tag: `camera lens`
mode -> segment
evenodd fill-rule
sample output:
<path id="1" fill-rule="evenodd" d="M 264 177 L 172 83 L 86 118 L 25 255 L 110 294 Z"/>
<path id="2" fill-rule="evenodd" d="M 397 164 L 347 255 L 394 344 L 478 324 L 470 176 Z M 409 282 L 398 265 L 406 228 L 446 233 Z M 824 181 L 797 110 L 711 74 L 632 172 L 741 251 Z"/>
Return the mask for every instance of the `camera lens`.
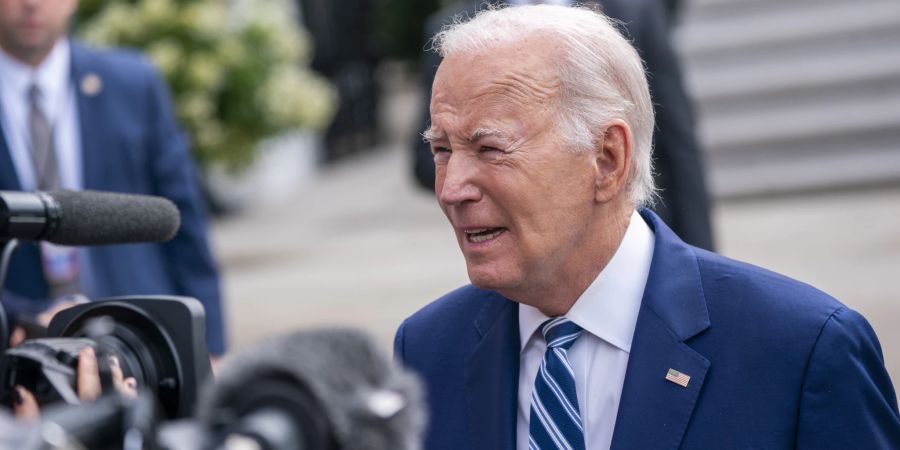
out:
<path id="1" fill-rule="evenodd" d="M 178 393 L 179 369 L 174 357 L 175 349 L 169 336 L 142 310 L 126 303 L 109 303 L 92 309 L 89 315 L 75 318 L 62 334 L 74 337 L 84 337 L 96 342 L 99 353 L 116 355 L 125 377 L 134 377 L 139 386 L 144 386 L 156 393 L 165 415 L 169 417 L 175 417 L 179 408 L 180 397 Z"/>
<path id="2" fill-rule="evenodd" d="M 79 404 L 76 381 L 79 352 L 87 345 L 95 349 L 104 394 L 110 390 L 112 381 L 109 356 L 114 356 L 125 377 L 134 377 L 138 386 L 151 392 L 163 416 L 170 419 L 187 417 L 192 413 L 197 399 L 198 387 L 211 376 L 211 372 L 205 338 L 205 320 L 202 306 L 196 299 L 167 296 L 142 296 L 107 299 L 78 305 L 61 311 L 55 315 L 47 329 L 48 338 L 28 340 L 16 347 L 6 350 L 0 363 L 0 400 L 11 404 L 15 385 L 21 385 L 35 394 L 40 405 L 62 401 L 71 404 Z"/>

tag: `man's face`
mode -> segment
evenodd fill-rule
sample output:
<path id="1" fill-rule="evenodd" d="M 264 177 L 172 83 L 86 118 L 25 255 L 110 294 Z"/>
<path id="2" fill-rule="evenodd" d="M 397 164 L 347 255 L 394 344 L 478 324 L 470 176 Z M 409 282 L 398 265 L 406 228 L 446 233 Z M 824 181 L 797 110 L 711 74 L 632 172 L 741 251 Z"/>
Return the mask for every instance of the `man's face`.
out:
<path id="1" fill-rule="evenodd" d="M 436 167 L 436 194 L 442 209 L 452 225 L 465 258 L 470 279 L 476 286 L 497 291 L 515 300 L 543 291 L 554 283 L 567 281 L 590 252 L 590 226 L 595 207 L 593 186 L 597 172 L 590 151 L 574 152 L 564 144 L 556 114 L 561 85 L 556 70 L 558 51 L 551 40 L 527 39 L 485 54 L 450 56 L 443 61 L 436 76 L 431 104 L 431 128 L 427 134 L 432 143 Z"/>
<path id="2" fill-rule="evenodd" d="M 7 53 L 28 64 L 36 65 L 49 53 L 58 39 L 65 34 L 71 17 L 78 5 L 78 0 L 0 0 L 0 45 Z"/>

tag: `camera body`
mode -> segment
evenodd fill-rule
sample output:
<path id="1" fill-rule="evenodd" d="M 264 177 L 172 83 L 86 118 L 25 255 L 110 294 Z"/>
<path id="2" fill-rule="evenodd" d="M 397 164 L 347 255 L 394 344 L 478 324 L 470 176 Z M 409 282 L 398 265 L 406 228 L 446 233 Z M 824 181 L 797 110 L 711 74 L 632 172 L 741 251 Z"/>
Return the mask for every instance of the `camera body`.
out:
<path id="1" fill-rule="evenodd" d="M 4 370 L 4 392 L 12 392 L 13 387 L 19 385 L 29 390 L 42 405 L 63 401 L 69 404 L 78 404 L 79 400 L 75 388 L 78 353 L 84 348 L 93 344 L 89 339 L 69 338 L 41 338 L 27 341 L 5 352 L 3 368 L 12 368 L 8 372 Z M 8 404 L 8 398 L 2 400 Z"/>
<path id="2" fill-rule="evenodd" d="M 78 352 L 87 345 L 93 347 L 98 357 L 101 379 L 109 384 L 108 354 L 116 356 L 125 376 L 136 378 L 138 385 L 153 391 L 164 417 L 170 419 L 190 416 L 197 401 L 199 388 L 212 376 L 206 344 L 204 311 L 201 304 L 193 298 L 170 296 L 131 296 L 106 299 L 75 306 L 59 312 L 52 320 L 48 328 L 50 338 L 30 340 L 5 352 L 0 368 L 0 401 L 9 402 L 15 385 L 22 385 L 35 394 L 40 405 L 62 401 L 72 404 L 78 403 L 75 381 Z"/>

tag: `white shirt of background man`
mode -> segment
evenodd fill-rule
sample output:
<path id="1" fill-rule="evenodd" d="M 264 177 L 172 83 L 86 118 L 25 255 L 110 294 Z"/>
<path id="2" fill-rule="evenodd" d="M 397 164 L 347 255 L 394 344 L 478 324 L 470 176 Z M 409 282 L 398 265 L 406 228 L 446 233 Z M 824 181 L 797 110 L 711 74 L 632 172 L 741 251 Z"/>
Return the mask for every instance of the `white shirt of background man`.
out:
<path id="1" fill-rule="evenodd" d="M 38 67 L 34 68 L 11 57 L 0 49 L 0 121 L 10 154 L 23 191 L 34 191 L 37 185 L 31 153 L 31 138 L 29 124 L 30 104 L 28 93 L 31 85 L 36 84 L 40 90 L 39 107 L 48 120 L 53 130 L 54 147 L 60 171 L 61 186 L 67 189 L 79 189 L 83 186 L 82 173 L 81 144 L 74 83 L 71 74 L 71 52 L 68 40 L 61 38 Z"/>

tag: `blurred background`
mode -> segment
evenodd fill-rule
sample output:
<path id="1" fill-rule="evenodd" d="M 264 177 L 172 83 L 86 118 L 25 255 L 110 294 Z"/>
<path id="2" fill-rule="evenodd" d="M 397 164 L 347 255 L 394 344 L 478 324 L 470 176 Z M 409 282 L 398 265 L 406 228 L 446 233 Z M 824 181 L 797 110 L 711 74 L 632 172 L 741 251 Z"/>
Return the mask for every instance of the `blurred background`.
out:
<path id="1" fill-rule="evenodd" d="M 424 126 L 418 117 L 424 95 L 419 80 L 426 17 L 453 2 L 433 0 L 155 0 L 121 1 L 82 0 L 77 33 L 89 42 L 137 47 L 146 50 L 170 83 L 182 124 L 191 133 L 213 216 L 212 239 L 224 276 L 225 308 L 232 348 L 289 329 L 340 324 L 371 332 L 387 350 L 399 322 L 426 303 L 467 281 L 465 266 L 450 229 L 430 193 L 415 185 L 410 144 Z M 900 2 L 889 0 L 684 0 L 673 3 L 671 36 L 696 110 L 718 252 L 768 268 L 819 287 L 864 314 L 878 333 L 895 385 L 900 382 L 900 161 Z"/>

